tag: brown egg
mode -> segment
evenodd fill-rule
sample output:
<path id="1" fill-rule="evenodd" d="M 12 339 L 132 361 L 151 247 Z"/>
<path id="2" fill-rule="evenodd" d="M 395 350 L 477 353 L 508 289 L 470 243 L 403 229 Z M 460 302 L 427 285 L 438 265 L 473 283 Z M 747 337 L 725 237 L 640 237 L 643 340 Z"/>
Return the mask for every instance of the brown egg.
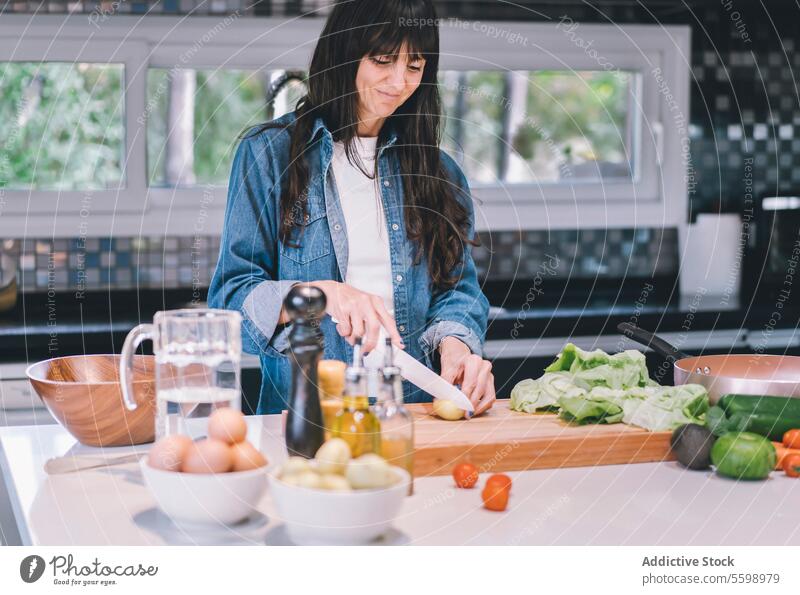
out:
<path id="1" fill-rule="evenodd" d="M 171 435 L 163 438 L 157 441 L 151 448 L 148 455 L 148 461 L 151 467 L 169 471 L 180 471 L 188 448 L 192 445 L 192 441 L 188 436 L 180 435 Z"/>
<path id="2" fill-rule="evenodd" d="M 231 448 L 233 459 L 233 471 L 246 471 L 258 468 L 266 465 L 267 461 L 263 454 L 254 447 L 251 443 L 245 441 L 240 443 L 234 444 Z"/>
<path id="3" fill-rule="evenodd" d="M 232 444 L 241 442 L 245 439 L 247 432 L 247 427 L 244 416 L 242 413 L 231 408 L 226 407 L 215 410 L 210 416 L 208 423 L 208 434 L 210 438 L 214 438 Z"/>
<path id="4" fill-rule="evenodd" d="M 186 473 L 221 473 L 228 472 L 233 467 L 233 458 L 230 446 L 224 442 L 216 439 L 211 438 L 195 442 L 187 449 L 181 470 Z"/>

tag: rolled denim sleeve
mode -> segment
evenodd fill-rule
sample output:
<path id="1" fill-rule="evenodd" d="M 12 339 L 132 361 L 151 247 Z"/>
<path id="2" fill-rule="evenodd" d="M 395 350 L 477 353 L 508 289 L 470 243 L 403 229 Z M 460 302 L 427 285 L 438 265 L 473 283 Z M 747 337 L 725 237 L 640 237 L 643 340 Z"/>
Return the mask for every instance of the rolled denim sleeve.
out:
<path id="1" fill-rule="evenodd" d="M 279 191 L 274 181 L 277 177 L 273 171 L 266 134 L 244 138 L 239 144 L 232 165 L 219 257 L 209 288 L 208 301 L 210 307 L 240 311 L 243 317 L 243 347 L 245 351 L 256 354 L 263 352 L 280 355 L 288 348 L 288 327 L 276 333 L 284 297 L 297 281 L 277 279 L 277 255 L 278 247 L 277 228 Z"/>
<path id="2" fill-rule="evenodd" d="M 458 280 L 455 286 L 447 290 L 434 293 L 428 310 L 426 329 L 420 337 L 419 341 L 429 367 L 432 367 L 433 356 L 443 338 L 450 336 L 457 338 L 469 347 L 472 353 L 482 356 L 488 318 L 489 303 L 482 291 L 478 280 L 476 267 L 471 252 L 471 245 L 466 244 L 462 261 L 454 274 Z M 442 154 L 445 165 L 450 171 L 457 186 L 456 194 L 468 210 L 469 216 L 468 238 L 474 239 L 474 209 L 467 181 L 463 173 L 449 156 Z"/>

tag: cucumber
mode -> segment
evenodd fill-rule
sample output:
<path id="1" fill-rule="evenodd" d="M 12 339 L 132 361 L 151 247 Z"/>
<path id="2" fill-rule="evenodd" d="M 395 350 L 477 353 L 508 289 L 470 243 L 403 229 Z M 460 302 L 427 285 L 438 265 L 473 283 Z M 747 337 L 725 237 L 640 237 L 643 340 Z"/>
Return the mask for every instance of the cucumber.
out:
<path id="1" fill-rule="evenodd" d="M 731 394 L 723 396 L 717 403 L 725 412 L 728 419 L 735 419 L 737 429 L 744 430 L 768 437 L 772 440 L 781 441 L 785 432 L 791 429 L 800 428 L 800 399 L 785 397 Z"/>

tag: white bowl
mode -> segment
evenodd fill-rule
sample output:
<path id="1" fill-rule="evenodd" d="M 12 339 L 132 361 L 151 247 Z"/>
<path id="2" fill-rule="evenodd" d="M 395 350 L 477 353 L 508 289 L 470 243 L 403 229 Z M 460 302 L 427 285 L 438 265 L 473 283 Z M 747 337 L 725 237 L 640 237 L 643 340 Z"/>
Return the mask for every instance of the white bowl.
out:
<path id="1" fill-rule="evenodd" d="M 253 513 L 267 486 L 267 466 L 255 470 L 212 474 L 195 474 L 161 470 L 151 467 L 148 462 L 148 457 L 143 457 L 139 462 L 145 482 L 161 510 L 177 523 L 229 525 L 242 521 Z"/>
<path id="2" fill-rule="evenodd" d="M 273 473 L 269 474 L 270 491 L 278 513 L 285 524 L 290 539 L 297 545 L 354 545 L 367 543 L 386 533 L 399 511 L 408 492 L 410 473 L 393 465 L 392 469 L 400 481 L 387 488 L 354 490 L 345 492 L 300 487 L 284 483 Z"/>

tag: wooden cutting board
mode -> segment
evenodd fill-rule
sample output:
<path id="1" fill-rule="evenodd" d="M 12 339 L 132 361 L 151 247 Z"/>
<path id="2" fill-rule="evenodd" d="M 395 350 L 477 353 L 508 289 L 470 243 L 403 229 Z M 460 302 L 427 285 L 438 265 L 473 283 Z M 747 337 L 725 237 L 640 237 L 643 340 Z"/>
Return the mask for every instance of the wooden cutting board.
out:
<path id="1" fill-rule="evenodd" d="M 446 421 L 433 416 L 431 404 L 415 404 L 407 406 L 415 417 L 415 476 L 449 475 L 454 465 L 460 462 L 470 462 L 478 467 L 481 472 L 496 472 L 551 468 L 651 462 L 674 459 L 669 448 L 670 432 L 651 432 L 622 424 L 571 425 L 561 420 L 554 414 L 527 414 L 509 410 L 509 399 L 497 400 L 491 410 L 482 416 L 466 421 Z"/>

